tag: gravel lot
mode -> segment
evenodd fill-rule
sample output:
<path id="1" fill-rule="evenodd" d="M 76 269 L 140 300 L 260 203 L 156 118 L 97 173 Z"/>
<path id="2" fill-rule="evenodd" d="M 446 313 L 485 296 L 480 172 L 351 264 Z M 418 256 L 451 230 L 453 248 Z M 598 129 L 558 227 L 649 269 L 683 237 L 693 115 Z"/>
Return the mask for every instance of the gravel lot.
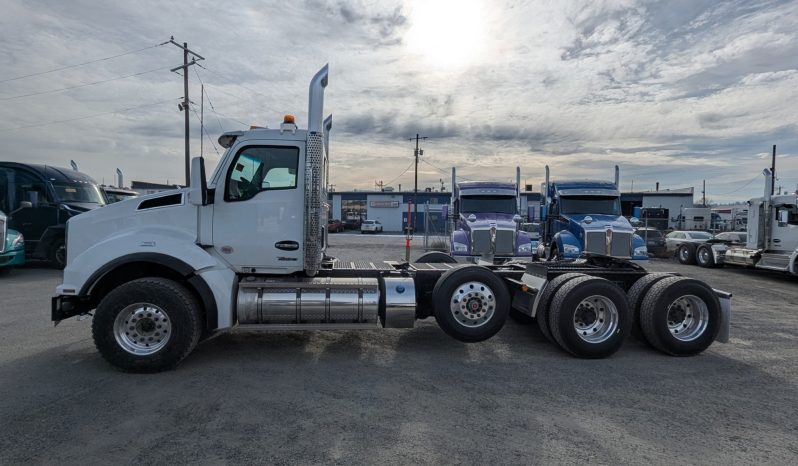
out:
<path id="1" fill-rule="evenodd" d="M 498 335 L 485 343 L 467 345 L 449 338 L 429 319 L 411 330 L 257 333 L 232 332 L 204 343 L 175 371 L 151 375 L 124 374 L 112 369 L 95 351 L 90 334 L 90 321 L 67 320 L 54 329 L 49 321 L 49 299 L 60 279 L 60 272 L 33 265 L 0 279 L 0 417 L 4 431 L 0 439 L 0 464 L 39 463 L 81 464 L 250 463 L 292 464 L 335 463 L 533 464 L 537 463 L 762 464 L 796 464 L 798 453 L 798 280 L 780 275 L 730 269 L 708 270 L 655 259 L 648 268 L 653 271 L 674 271 L 703 279 L 716 288 L 734 292 L 731 344 L 716 344 L 699 357 L 669 358 L 632 339 L 612 358 L 594 361 L 574 359 L 546 342 L 535 327 L 509 322 Z M 395 259 L 404 257 L 402 237 L 338 234 L 332 236 L 330 254 L 347 259 Z"/>

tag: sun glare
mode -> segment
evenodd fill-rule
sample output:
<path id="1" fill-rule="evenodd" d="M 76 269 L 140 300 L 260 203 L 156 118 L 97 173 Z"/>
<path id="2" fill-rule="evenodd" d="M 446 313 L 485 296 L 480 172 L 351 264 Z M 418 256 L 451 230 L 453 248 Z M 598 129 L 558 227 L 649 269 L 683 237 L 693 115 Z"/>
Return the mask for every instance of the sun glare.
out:
<path id="1" fill-rule="evenodd" d="M 444 67 L 464 66 L 476 60 L 481 53 L 485 38 L 481 3 L 475 0 L 421 0 L 414 3 L 410 16 L 411 22 L 406 39 L 410 51 L 422 56 L 432 64 Z"/>

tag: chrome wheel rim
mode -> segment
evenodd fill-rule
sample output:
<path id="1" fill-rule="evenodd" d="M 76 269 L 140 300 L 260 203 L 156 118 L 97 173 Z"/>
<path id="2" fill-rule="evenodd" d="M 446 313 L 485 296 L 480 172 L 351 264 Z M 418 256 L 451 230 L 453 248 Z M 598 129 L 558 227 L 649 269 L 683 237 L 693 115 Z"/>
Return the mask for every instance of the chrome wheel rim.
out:
<path id="1" fill-rule="evenodd" d="M 605 296 L 599 295 L 594 295 L 586 298 L 579 303 L 574 313 L 573 323 L 575 332 L 584 341 L 593 344 L 601 343 L 607 340 L 616 332 L 619 322 L 619 315 L 618 310 L 614 303 L 610 299 Z"/>
<path id="2" fill-rule="evenodd" d="M 61 245 L 56 249 L 55 253 L 55 257 L 56 261 L 59 265 L 65 265 L 66 263 L 66 247 L 65 245 Z"/>
<path id="3" fill-rule="evenodd" d="M 172 333 L 171 320 L 163 309 L 150 303 L 136 303 L 126 307 L 119 312 L 114 324 L 114 337 L 122 349 L 131 354 L 142 356 L 154 354 L 163 348 L 171 338 Z"/>
<path id="4" fill-rule="evenodd" d="M 707 328 L 709 320 L 709 312 L 706 303 L 700 298 L 694 295 L 685 295 L 675 300 L 668 306 L 667 313 L 667 322 L 669 331 L 674 338 L 685 342 L 694 340 L 701 336 Z"/>
<path id="5" fill-rule="evenodd" d="M 458 287 L 452 295 L 450 301 L 450 310 L 453 316 L 460 325 L 471 328 L 476 328 L 486 324 L 491 319 L 495 312 L 496 306 L 495 295 L 489 286 L 480 282 L 473 281 L 462 284 Z"/>
<path id="6" fill-rule="evenodd" d="M 685 261 L 689 259 L 689 252 L 686 247 L 682 247 L 681 249 L 680 247 L 680 257 Z"/>
<path id="7" fill-rule="evenodd" d="M 699 261 L 703 264 L 707 264 L 709 259 L 709 253 L 706 248 L 702 248 L 699 252 L 698 257 Z"/>

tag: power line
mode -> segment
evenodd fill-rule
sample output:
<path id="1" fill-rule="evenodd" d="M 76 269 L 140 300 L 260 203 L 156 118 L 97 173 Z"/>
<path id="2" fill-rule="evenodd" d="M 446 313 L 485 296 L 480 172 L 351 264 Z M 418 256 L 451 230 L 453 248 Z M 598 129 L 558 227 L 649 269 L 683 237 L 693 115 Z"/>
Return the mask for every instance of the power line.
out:
<path id="1" fill-rule="evenodd" d="M 759 178 L 760 174 L 757 174 L 756 176 L 744 185 L 732 191 L 731 191 L 724 193 L 714 194 L 712 195 L 719 196 L 726 195 L 734 193 L 739 191 L 746 187 L 756 180 L 758 178 Z"/>
<path id="2" fill-rule="evenodd" d="M 211 70 L 205 66 L 197 64 L 202 68 L 209 73 L 221 78 L 229 82 L 233 83 L 237 86 L 243 89 L 256 95 L 271 99 L 272 96 L 267 95 L 243 85 L 230 78 L 212 70 Z M 276 113 L 281 113 L 272 107 L 265 105 L 262 106 Z M 236 96 L 237 97 L 242 97 L 229 93 L 226 92 L 227 94 Z M 242 98 L 243 100 L 247 98 Z"/>
<path id="3" fill-rule="evenodd" d="M 446 174 L 451 173 L 427 161 L 422 159 L 421 162 L 425 163 L 436 169 L 440 172 L 444 174 Z M 467 181 L 474 181 L 474 180 L 463 176 L 457 175 L 456 174 L 456 178 L 461 179 Z"/>
<path id="4" fill-rule="evenodd" d="M 217 155 L 217 156 L 221 156 L 213 140 L 210 136 L 207 131 L 202 124 L 202 120 L 196 110 L 196 104 L 191 104 L 191 108 L 194 114 L 198 120 L 201 124 L 201 133 L 202 133 L 206 136 L 211 143 Z"/>
<path id="5" fill-rule="evenodd" d="M 215 115 L 221 131 L 224 131 L 219 115 L 216 111 L 215 107 L 213 105 L 209 95 L 208 95 L 207 91 L 205 91 L 205 95 L 214 114 Z M 201 78 L 198 72 L 196 67 L 194 68 L 195 74 L 203 87 L 204 87 L 205 84 Z"/>
<path id="6" fill-rule="evenodd" d="M 106 115 L 116 114 L 147 107 L 163 104 L 164 103 L 171 102 L 175 99 L 167 99 L 169 100 L 164 100 L 122 109 L 94 114 L 73 118 L 46 122 L 12 128 L 0 129 L 0 133 L 38 127 L 48 126 L 48 125 L 64 123 L 75 121 L 88 119 Z"/>
<path id="7" fill-rule="evenodd" d="M 0 101 L 7 101 L 27 97 L 48 94 L 85 87 L 133 77 L 142 75 L 170 68 L 169 66 L 168 66 L 123 76 L 120 76 L 103 80 L 71 86 L 62 88 L 54 89 L 32 93 L 13 96 L 10 97 L 0 98 Z"/>
<path id="8" fill-rule="evenodd" d="M 163 43 L 125 52 L 107 57 L 96 59 L 81 63 L 61 67 L 49 70 L 0 80 L 0 83 L 3 83 L 18 80 L 30 77 L 38 76 L 55 72 L 87 65 L 116 58 L 123 56 L 132 54 L 159 47 L 169 42 L 165 42 Z"/>
<path id="9" fill-rule="evenodd" d="M 413 166 L 415 162 L 413 160 L 408 166 L 402 173 L 390 181 L 384 184 L 387 186 L 389 186 L 400 178 Z"/>

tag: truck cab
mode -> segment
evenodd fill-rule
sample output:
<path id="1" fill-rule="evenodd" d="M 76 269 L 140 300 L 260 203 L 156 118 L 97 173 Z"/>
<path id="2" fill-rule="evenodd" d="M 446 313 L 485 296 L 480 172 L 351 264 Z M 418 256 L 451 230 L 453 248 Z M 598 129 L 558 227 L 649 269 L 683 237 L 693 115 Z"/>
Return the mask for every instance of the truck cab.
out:
<path id="1" fill-rule="evenodd" d="M 620 194 L 616 183 L 592 180 L 566 181 L 548 181 L 548 166 L 541 201 L 541 215 L 543 222 L 543 232 L 538 251 L 539 256 L 551 259 L 571 259 L 590 254 L 642 261 L 647 260 L 648 256 L 645 241 L 635 233 L 631 223 L 621 215 Z"/>
<path id="2" fill-rule="evenodd" d="M 64 267 L 66 263 L 66 223 L 72 217 L 105 205 L 106 199 L 97 184 L 91 177 L 75 170 L 50 166 L 7 162 L 0 162 L 0 210 L 7 212 L 9 227 L 18 231 L 25 236 L 26 257 L 49 260 L 59 267 Z"/>
<path id="3" fill-rule="evenodd" d="M 450 253 L 455 257 L 463 258 L 474 261 L 487 257 L 489 261 L 502 261 L 517 257 L 531 257 L 533 253 L 531 234 L 520 229 L 519 195 L 517 184 L 496 182 L 467 181 L 457 184 L 452 207 L 455 220 L 455 227 L 452 232 Z"/>

